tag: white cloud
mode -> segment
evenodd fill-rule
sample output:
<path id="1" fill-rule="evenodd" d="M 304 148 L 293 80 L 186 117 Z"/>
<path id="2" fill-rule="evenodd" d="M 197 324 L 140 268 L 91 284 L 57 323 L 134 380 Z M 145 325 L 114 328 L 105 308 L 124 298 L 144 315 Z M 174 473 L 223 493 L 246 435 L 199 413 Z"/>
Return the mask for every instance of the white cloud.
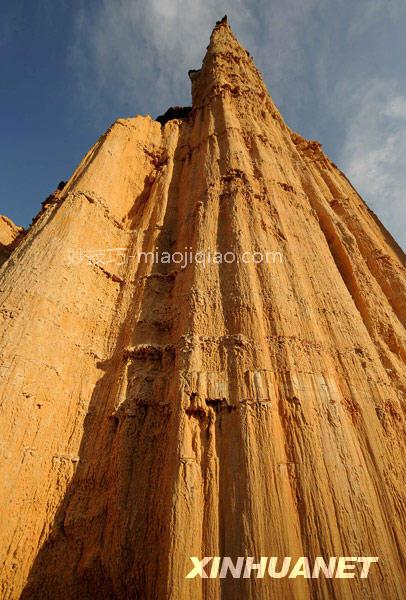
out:
<path id="1" fill-rule="evenodd" d="M 352 116 L 347 120 L 346 135 L 341 154 L 341 165 L 355 186 L 367 201 L 369 205 L 378 215 L 400 244 L 406 247 L 406 232 L 405 228 L 406 218 L 406 172 L 405 168 L 406 144 L 406 97 L 397 92 L 396 83 L 392 81 L 376 80 L 365 82 L 348 96 L 345 105 Z"/>
<path id="2" fill-rule="evenodd" d="M 401 89 L 401 77 L 396 74 L 397 65 L 388 75 L 388 55 L 384 53 L 391 48 L 395 19 L 405 13 L 403 0 L 363 0 L 355 4 L 347 0 L 336 3 L 320 3 L 314 0 L 168 0 L 101 0 L 96 6 L 85 3 L 77 16 L 70 56 L 71 70 L 81 116 L 86 113 L 96 134 L 115 118 L 140 112 L 157 116 L 173 104 L 190 104 L 190 85 L 186 71 L 200 66 L 214 22 L 227 13 L 234 31 L 253 56 L 289 124 L 306 134 L 319 137 L 333 152 L 333 159 L 339 163 L 369 204 L 401 243 L 405 244 L 404 222 L 405 206 L 403 191 L 406 183 L 404 160 L 406 153 L 406 92 Z"/>
<path id="3" fill-rule="evenodd" d="M 389 101 L 387 105 L 384 109 L 383 114 L 389 117 L 395 117 L 406 120 L 406 96 L 402 96 L 398 95 L 393 98 Z"/>
<path id="4" fill-rule="evenodd" d="M 170 104 L 188 101 L 190 97 L 187 71 L 191 68 L 200 66 L 208 40 L 208 36 L 216 20 L 223 16 L 222 12 L 231 2 L 225 2 L 223 9 L 213 0 L 152 0 L 145 2 L 102 0 L 97 9 L 91 11 L 85 5 L 76 19 L 75 38 L 70 51 L 71 64 L 76 78 L 82 102 L 102 111 L 115 101 L 117 106 L 128 103 L 130 108 L 152 111 L 166 110 Z M 242 19 L 249 15 L 248 3 L 242 0 L 233 3 Z"/>
<path id="5" fill-rule="evenodd" d="M 283 85 L 290 69 L 296 70 L 301 57 L 299 33 L 305 17 L 317 0 L 287 0 L 282 3 L 278 1 L 259 0 L 255 3 L 249 0 L 151 0 L 144 2 L 129 0 L 101 0 L 96 9 L 85 4 L 77 16 L 70 56 L 72 75 L 75 80 L 81 105 L 89 114 L 98 115 L 115 106 L 128 105 L 130 111 L 140 110 L 154 113 L 165 110 L 172 104 L 190 102 L 190 85 L 186 71 L 200 66 L 208 43 L 210 33 L 216 21 L 226 13 L 235 32 L 262 66 L 272 65 L 273 76 Z"/>

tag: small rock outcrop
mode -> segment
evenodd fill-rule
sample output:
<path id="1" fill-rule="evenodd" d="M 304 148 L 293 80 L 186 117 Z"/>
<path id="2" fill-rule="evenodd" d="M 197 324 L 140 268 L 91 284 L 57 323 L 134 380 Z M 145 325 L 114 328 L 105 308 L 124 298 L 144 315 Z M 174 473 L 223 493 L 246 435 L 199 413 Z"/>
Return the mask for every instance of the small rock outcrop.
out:
<path id="1" fill-rule="evenodd" d="M 170 107 L 164 114 L 157 117 L 156 119 L 161 125 L 165 125 L 168 121 L 176 119 L 184 119 L 188 117 L 192 110 L 192 107 L 174 106 L 176 107 Z"/>
<path id="2" fill-rule="evenodd" d="M 13 250 L 19 242 L 24 231 L 22 227 L 17 226 L 7 217 L 3 215 L 0 215 L 0 267 L 10 255 Z"/>

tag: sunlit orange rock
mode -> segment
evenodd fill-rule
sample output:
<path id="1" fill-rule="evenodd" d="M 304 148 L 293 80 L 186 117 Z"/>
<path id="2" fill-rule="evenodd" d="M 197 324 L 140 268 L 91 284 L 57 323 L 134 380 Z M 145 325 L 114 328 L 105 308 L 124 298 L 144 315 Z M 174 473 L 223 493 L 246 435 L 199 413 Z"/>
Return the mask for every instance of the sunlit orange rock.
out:
<path id="1" fill-rule="evenodd" d="M 284 122 L 253 63 L 224 20 L 215 27 L 201 71 L 191 71 L 193 108 L 166 115 L 163 125 L 147 116 L 119 120 L 96 142 L 65 186 L 53 195 L 0 271 L 0 374 L 1 435 L 0 540 L 2 598 L 201 600 L 206 599 L 397 599 L 404 593 L 405 518 L 404 409 L 405 371 L 405 256 L 338 168 L 325 156 L 320 145 L 292 132 Z M 190 556 L 309 556 L 378 556 L 368 579 L 184 579 L 191 568 Z M 283 258 L 272 263 L 236 262 L 182 265 L 144 262 L 139 252 L 182 252 L 187 248 L 197 252 L 278 252 Z M 114 261 L 82 258 L 91 250 L 113 250 Z"/>
<path id="2" fill-rule="evenodd" d="M 0 215 L 0 267 L 9 256 L 18 243 L 24 230 L 23 228 L 15 225 L 10 219 L 3 215 Z"/>

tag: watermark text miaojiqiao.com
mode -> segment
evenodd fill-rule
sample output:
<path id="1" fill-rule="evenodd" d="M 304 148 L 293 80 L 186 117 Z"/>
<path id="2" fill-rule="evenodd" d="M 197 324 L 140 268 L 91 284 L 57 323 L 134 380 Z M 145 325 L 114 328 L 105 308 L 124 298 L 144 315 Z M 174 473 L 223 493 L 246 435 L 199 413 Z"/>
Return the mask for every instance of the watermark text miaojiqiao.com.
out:
<path id="1" fill-rule="evenodd" d="M 186 247 L 181 251 L 168 252 L 164 251 L 160 253 L 157 247 L 152 251 L 142 251 L 132 254 L 125 248 L 90 249 L 86 250 L 80 249 L 68 249 L 68 263 L 78 265 L 86 261 L 91 264 L 106 265 L 111 264 L 124 265 L 128 259 L 135 259 L 142 263 L 149 264 L 173 264 L 181 268 L 185 268 L 190 264 L 198 264 L 204 267 L 213 264 L 247 264 L 251 263 L 256 264 L 282 264 L 283 260 L 283 256 L 281 252 L 277 251 L 244 251 L 238 252 L 230 251 L 222 252 L 206 250 L 199 251 L 195 251 L 190 247 Z"/>
<path id="2" fill-rule="evenodd" d="M 185 577 L 190 580 L 199 577 L 203 579 L 212 578 L 224 578 L 228 577 L 237 578 L 264 578 L 269 577 L 275 579 L 287 578 L 294 579 L 300 577 L 308 579 L 320 577 L 342 579 L 351 579 L 357 577 L 364 579 L 368 577 L 371 565 L 378 562 L 379 557 L 358 557 L 354 556 L 338 557 L 330 557 L 326 559 L 317 556 L 313 561 L 307 557 L 299 557 L 296 561 L 289 557 L 261 557 L 257 559 L 253 557 L 239 557 L 234 560 L 230 557 L 205 557 L 201 559 L 192 556 L 190 559 L 194 566 Z"/>

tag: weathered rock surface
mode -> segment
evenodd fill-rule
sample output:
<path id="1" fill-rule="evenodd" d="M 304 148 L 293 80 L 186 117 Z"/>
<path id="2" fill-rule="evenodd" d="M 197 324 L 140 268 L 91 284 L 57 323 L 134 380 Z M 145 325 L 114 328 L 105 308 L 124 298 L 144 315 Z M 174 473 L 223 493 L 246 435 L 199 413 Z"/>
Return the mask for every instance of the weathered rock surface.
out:
<path id="1" fill-rule="evenodd" d="M 3 215 L 0 215 L 0 267 L 9 256 L 20 240 L 20 238 L 24 230 L 22 227 L 17 226 L 7 217 Z"/>
<path id="2" fill-rule="evenodd" d="M 146 116 L 119 120 L 94 145 L 65 186 L 47 204 L 2 269 L 0 283 L 1 521 L 0 542 L 2 598 L 80 599 L 103 598 L 191 599 L 397 599 L 404 593 L 405 518 L 404 411 L 405 371 L 405 257 L 339 169 L 325 156 L 319 144 L 293 133 L 285 124 L 250 57 L 223 21 L 215 27 L 201 71 L 191 72 L 193 108 L 187 119 L 170 120 L 163 126 Z M 184 579 L 191 567 L 189 556 L 380 556 L 380 561 L 369 579 L 328 580 Z M 161 250 L 281 251 L 283 264 L 192 264 L 183 269 L 164 264 L 145 264 L 127 256 L 157 248 Z M 126 248 L 127 258 L 122 264 L 72 263 L 68 259 L 70 249 Z"/>

